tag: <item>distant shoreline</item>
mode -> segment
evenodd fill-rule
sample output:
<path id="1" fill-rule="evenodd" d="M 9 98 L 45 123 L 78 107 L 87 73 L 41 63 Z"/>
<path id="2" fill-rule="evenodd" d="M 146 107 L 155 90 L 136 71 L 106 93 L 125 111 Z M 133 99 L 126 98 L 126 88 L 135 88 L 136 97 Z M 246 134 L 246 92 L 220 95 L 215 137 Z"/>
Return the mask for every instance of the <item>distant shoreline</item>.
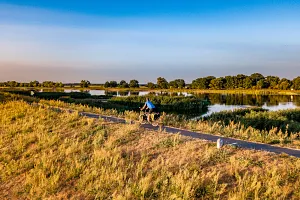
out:
<path id="1" fill-rule="evenodd" d="M 67 89 L 72 90 L 96 90 L 117 91 L 137 91 L 158 92 L 179 92 L 200 93 L 216 93 L 221 94 L 219 93 L 234 94 L 243 94 L 264 95 L 300 95 L 300 90 L 286 90 L 264 89 L 255 89 L 257 90 L 249 89 L 245 89 L 225 90 L 227 89 L 221 90 L 214 90 L 208 89 L 204 90 L 198 89 L 150 89 L 146 87 L 134 88 L 107 88 L 96 86 L 91 86 L 87 88 L 77 87 L 72 87 L 64 86 L 66 87 L 59 88 L 37 87 L 18 87 L 14 88 L 8 87 L 0 87 L 0 89 L 34 89 L 32 90 L 41 89 L 45 89 L 50 90 L 48 89 L 65 90 Z"/>

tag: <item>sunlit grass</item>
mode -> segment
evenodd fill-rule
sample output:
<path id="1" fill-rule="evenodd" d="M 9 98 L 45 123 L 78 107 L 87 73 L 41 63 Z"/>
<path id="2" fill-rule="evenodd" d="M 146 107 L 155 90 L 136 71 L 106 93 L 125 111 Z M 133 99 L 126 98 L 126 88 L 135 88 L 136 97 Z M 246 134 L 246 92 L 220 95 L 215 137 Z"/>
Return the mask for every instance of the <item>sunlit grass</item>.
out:
<path id="1" fill-rule="evenodd" d="M 31 106 L 24 102 L 16 101 L 11 101 L 0 105 L 0 197 L 6 199 L 300 199 L 300 160 L 283 155 L 275 155 L 264 152 L 236 149 L 228 147 L 218 150 L 215 144 L 199 140 L 194 140 L 176 134 L 170 135 L 163 132 L 148 131 L 141 128 L 137 125 L 113 124 L 100 120 L 81 117 L 78 113 L 56 112 L 45 108 Z"/>
<path id="2" fill-rule="evenodd" d="M 246 126 L 240 122 L 229 121 L 229 123 L 224 123 L 221 119 L 218 121 L 203 121 L 189 120 L 179 115 L 171 114 L 165 115 L 165 113 L 161 119 L 164 125 L 165 125 L 188 129 L 194 131 L 203 132 L 211 134 L 219 135 L 241 139 L 271 144 L 276 145 L 296 148 L 300 148 L 300 132 L 288 132 L 279 129 L 275 126 L 268 130 L 260 130 L 255 128 L 251 126 Z M 131 120 L 138 120 L 138 113 L 131 111 L 127 111 L 123 113 L 118 112 L 112 109 L 105 109 L 81 105 L 70 104 L 59 101 L 51 101 L 41 100 L 40 103 L 42 104 L 64 108 L 68 108 L 80 111 L 97 113 L 99 114 L 111 116 L 116 116 Z M 272 112 L 271 115 L 279 115 L 275 113 L 277 112 Z M 281 111 L 286 113 L 289 111 Z M 252 115 L 247 115 L 250 117 Z"/>
<path id="3" fill-rule="evenodd" d="M 217 116 L 213 116 L 212 120 L 202 120 L 198 121 L 194 120 L 189 120 L 180 115 L 168 114 L 163 113 L 163 117 L 159 120 L 165 125 L 211 134 L 219 135 L 236 138 L 244 140 L 259 142 L 280 146 L 296 148 L 300 149 L 300 137 L 298 122 L 299 109 L 290 110 L 290 111 L 263 112 L 259 112 L 259 109 L 254 110 L 258 112 L 251 112 L 245 116 L 246 121 L 248 124 L 247 126 L 239 120 L 240 114 L 232 113 L 227 111 L 217 114 Z M 139 113 L 132 111 L 119 112 L 114 109 L 106 109 L 71 103 L 66 103 L 61 101 L 49 100 L 40 100 L 35 98 L 18 95 L 9 94 L 5 93 L 4 95 L 6 99 L 23 99 L 29 102 L 40 102 L 36 106 L 51 107 L 55 107 L 75 110 L 81 112 L 88 112 L 95 113 L 107 116 L 114 116 L 124 118 L 129 122 L 131 121 L 138 120 Z M 273 125 L 267 121 L 266 122 L 269 128 L 260 130 L 248 123 L 250 122 L 264 127 L 264 122 L 259 119 L 260 115 L 267 119 L 277 118 L 281 120 L 286 119 L 290 119 L 279 125 L 284 128 L 280 130 L 276 124 Z M 241 110 L 240 113 L 246 113 L 245 111 Z"/>

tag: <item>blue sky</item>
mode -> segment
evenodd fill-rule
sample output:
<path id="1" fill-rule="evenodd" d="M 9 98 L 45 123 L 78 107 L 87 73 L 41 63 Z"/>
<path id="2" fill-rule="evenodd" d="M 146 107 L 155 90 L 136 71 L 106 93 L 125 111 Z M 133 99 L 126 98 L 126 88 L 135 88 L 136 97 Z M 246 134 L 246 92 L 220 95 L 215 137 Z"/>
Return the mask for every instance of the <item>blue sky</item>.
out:
<path id="1" fill-rule="evenodd" d="M 162 1 L 103 1 L 99 1 L 91 3 L 84 1 L 33 1 L 4 1 L 0 1 L 0 81 L 12 80 L 25 81 L 36 79 L 41 81 L 48 80 L 71 82 L 77 82 L 85 78 L 97 84 L 109 80 L 123 80 L 137 79 L 141 82 L 155 81 L 157 77 L 162 76 L 170 80 L 177 78 L 183 78 L 188 82 L 199 77 L 210 75 L 219 76 L 254 73 L 259 72 L 265 75 L 276 75 L 282 77 L 293 78 L 300 75 L 300 4 L 296 1 L 269 1 L 265 0 L 239 1 Z"/>

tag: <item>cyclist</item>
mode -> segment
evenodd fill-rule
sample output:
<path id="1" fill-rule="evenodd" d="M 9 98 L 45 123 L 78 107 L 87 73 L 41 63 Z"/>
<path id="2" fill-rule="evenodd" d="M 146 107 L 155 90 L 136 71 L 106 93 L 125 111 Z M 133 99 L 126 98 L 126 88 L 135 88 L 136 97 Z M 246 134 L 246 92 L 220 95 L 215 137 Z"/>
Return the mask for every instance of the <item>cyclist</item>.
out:
<path id="1" fill-rule="evenodd" d="M 150 114 L 154 112 L 156 112 L 156 108 L 152 102 L 150 101 L 148 97 L 147 96 L 146 101 L 144 105 L 140 110 L 142 111 L 145 110 L 145 111 L 148 110 L 148 112 L 147 119 L 149 123 L 150 121 Z"/>

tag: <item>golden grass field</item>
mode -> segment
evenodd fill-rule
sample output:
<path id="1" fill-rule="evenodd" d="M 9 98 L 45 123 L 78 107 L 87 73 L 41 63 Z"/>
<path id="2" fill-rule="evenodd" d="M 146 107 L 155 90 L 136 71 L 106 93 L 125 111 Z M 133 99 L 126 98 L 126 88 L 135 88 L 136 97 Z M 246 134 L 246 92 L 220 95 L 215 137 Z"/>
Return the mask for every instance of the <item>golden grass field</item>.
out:
<path id="1" fill-rule="evenodd" d="M 9 101 L 0 105 L 0 199 L 237 199 L 300 199 L 300 159 L 283 155 L 276 155 L 271 153 L 225 147 L 219 150 L 216 148 L 216 144 L 200 140 L 196 140 L 177 135 L 172 135 L 161 132 L 145 130 L 136 125 L 122 124 L 113 124 L 99 120 L 82 117 L 77 113 L 57 112 L 39 107 L 33 107 L 22 101 Z"/>
<path id="2" fill-rule="evenodd" d="M 275 146 L 288 147 L 293 148 L 300 149 L 300 141 L 299 139 L 300 133 L 296 132 L 292 134 L 289 134 L 280 130 L 276 127 L 275 127 L 269 131 L 265 130 L 259 130 L 252 127 L 246 127 L 240 123 L 236 123 L 232 122 L 228 125 L 224 125 L 220 122 L 214 122 L 190 120 L 185 120 L 185 119 L 173 114 L 168 114 L 161 117 L 161 121 L 162 121 L 164 125 L 171 126 L 194 131 L 199 132 L 222 136 L 235 138 L 244 140 L 270 144 L 272 144 L 272 141 L 279 141 L 279 144 L 274 144 Z M 66 103 L 61 101 L 49 100 L 39 100 L 39 103 L 46 106 L 76 110 L 82 112 L 87 112 L 96 113 L 102 115 L 110 116 L 114 116 L 127 119 L 128 120 L 138 120 L 139 113 L 132 111 L 126 111 L 123 113 L 118 113 L 117 110 L 111 109 L 106 109 L 88 106 L 89 105 L 81 105 L 70 103 Z M 20 95 L 13 95 L 14 100 L 16 98 L 22 99 L 24 97 Z"/>

